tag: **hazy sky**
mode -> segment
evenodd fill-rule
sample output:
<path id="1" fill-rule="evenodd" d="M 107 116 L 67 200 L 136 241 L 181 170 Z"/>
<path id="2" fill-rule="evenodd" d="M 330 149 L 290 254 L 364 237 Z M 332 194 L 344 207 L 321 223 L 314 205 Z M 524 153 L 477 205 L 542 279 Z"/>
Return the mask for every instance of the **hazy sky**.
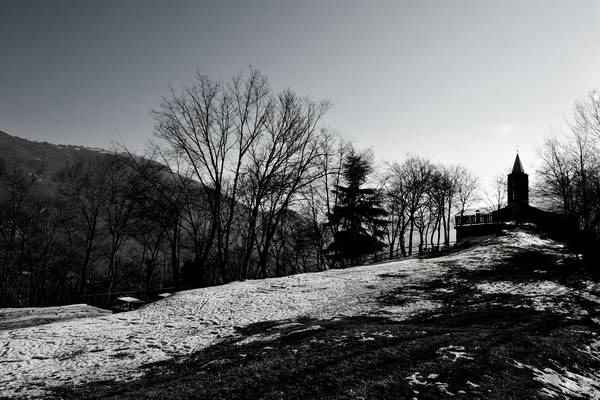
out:
<path id="1" fill-rule="evenodd" d="M 314 98 L 332 100 L 333 108 L 325 117 L 325 125 L 352 138 L 360 148 L 372 148 L 378 160 L 402 160 L 409 151 L 448 163 L 462 163 L 485 179 L 511 168 L 517 146 L 527 173 L 534 167 L 535 148 L 552 129 L 562 129 L 575 101 L 600 85 L 600 1 L 317 1 L 106 1 L 48 1 L 0 0 L 0 130 L 29 139 L 108 148 L 112 139 L 140 151 L 152 136 L 153 122 L 150 113 L 170 86 L 185 83 L 196 70 L 224 79 L 253 65 L 269 76 L 273 89 L 288 87 Z"/>

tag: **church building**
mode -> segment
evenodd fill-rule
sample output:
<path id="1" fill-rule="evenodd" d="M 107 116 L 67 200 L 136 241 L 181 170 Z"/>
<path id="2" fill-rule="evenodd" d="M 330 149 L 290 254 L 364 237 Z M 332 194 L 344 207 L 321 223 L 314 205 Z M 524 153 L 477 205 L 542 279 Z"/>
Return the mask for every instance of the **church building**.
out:
<path id="1" fill-rule="evenodd" d="M 460 240 L 470 236 L 480 236 L 500 233 L 504 229 L 508 229 L 516 225 L 527 223 L 535 224 L 539 229 L 555 236 L 565 236 L 570 232 L 576 231 L 577 226 L 573 219 L 565 215 L 548 212 L 529 205 L 529 181 L 528 176 L 525 172 L 518 154 L 517 153 L 511 173 L 507 175 L 507 205 L 488 214 L 462 215 L 455 216 L 456 241 Z"/>

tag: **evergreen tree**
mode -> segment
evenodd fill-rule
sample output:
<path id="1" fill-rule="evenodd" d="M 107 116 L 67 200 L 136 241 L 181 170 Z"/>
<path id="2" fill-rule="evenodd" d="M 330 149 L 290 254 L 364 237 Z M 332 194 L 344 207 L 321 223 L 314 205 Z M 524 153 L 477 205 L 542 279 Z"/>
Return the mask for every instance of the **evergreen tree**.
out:
<path id="1" fill-rule="evenodd" d="M 388 214 L 381 206 L 381 199 L 377 189 L 361 187 L 366 183 L 368 175 L 372 172 L 372 164 L 366 155 L 352 153 L 345 158 L 342 174 L 348 186 L 337 185 L 333 191 L 338 199 L 337 205 L 333 207 L 332 211 L 328 216 L 329 224 L 337 227 L 333 240 L 327 249 L 327 253 L 335 262 L 339 262 L 343 266 L 347 260 L 352 266 L 360 263 L 362 256 L 374 253 L 383 249 L 386 245 L 380 240 L 384 235 L 384 228 L 387 222 L 384 218 Z"/>

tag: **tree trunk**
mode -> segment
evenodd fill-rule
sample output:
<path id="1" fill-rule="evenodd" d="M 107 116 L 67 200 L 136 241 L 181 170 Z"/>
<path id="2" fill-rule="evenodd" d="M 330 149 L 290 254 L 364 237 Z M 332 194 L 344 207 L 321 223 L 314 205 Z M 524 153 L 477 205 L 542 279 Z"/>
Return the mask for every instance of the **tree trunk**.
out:
<path id="1" fill-rule="evenodd" d="M 93 235 L 86 240 L 85 249 L 84 261 L 81 268 L 80 279 L 79 292 L 80 296 L 85 295 L 85 291 L 87 283 L 87 271 L 90 261 L 92 249 L 93 239 Z"/>
<path id="2" fill-rule="evenodd" d="M 173 284 L 176 290 L 179 289 L 180 284 L 179 269 L 178 245 L 178 233 L 176 228 L 173 233 L 173 239 L 170 244 L 171 250 L 171 266 L 172 272 Z"/>
<path id="3" fill-rule="evenodd" d="M 409 256 L 412 255 L 412 248 L 414 229 L 414 217 L 411 216 L 410 220 L 409 239 L 409 247 L 408 252 Z"/>

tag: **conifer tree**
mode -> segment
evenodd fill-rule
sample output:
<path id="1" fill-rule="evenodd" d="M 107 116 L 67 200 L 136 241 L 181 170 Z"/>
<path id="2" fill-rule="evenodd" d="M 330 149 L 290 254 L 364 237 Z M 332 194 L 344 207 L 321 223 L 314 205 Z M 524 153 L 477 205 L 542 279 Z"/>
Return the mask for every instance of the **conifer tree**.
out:
<path id="1" fill-rule="evenodd" d="M 369 158 L 363 154 L 356 154 L 354 152 L 346 157 L 343 167 L 343 176 L 347 186 L 337 185 L 333 191 L 338 199 L 338 204 L 333 207 L 332 211 L 328 216 L 329 224 L 337 227 L 332 243 L 327 247 L 327 252 L 334 262 L 340 263 L 343 267 L 347 261 L 351 265 L 359 264 L 363 255 L 372 254 L 383 249 L 386 245 L 380 240 L 384 235 L 384 228 L 387 222 L 384 218 L 388 214 L 381 206 L 381 200 L 379 192 L 375 189 L 361 187 L 366 183 L 368 176 L 372 171 L 372 164 Z"/>

